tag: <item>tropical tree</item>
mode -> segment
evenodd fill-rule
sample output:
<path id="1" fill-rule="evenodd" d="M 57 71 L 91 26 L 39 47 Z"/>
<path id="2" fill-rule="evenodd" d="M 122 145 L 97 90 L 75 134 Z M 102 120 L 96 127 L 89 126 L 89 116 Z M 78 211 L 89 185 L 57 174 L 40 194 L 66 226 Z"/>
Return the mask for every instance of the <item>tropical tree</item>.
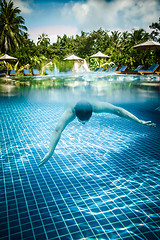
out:
<path id="1" fill-rule="evenodd" d="M 2 53 L 8 52 L 8 51 L 12 52 L 13 50 L 17 48 L 21 45 L 23 41 L 26 36 L 27 27 L 24 24 L 25 22 L 23 17 L 19 15 L 21 12 L 21 11 L 18 7 L 14 8 L 14 6 L 13 1 L 10 0 L 8 3 L 6 0 L 2 0 L 1 2 L 0 0 L 0 49 Z"/>
<path id="2" fill-rule="evenodd" d="M 92 51 L 93 52 L 89 52 L 92 54 L 96 53 L 98 51 L 105 52 L 107 48 L 109 45 L 109 39 L 108 32 L 104 30 L 101 28 L 96 31 L 94 31 L 88 35 L 89 43 L 91 43 L 92 49 L 91 47 Z"/>
<path id="3" fill-rule="evenodd" d="M 31 57 L 38 56 L 40 55 L 38 50 L 37 47 L 33 41 L 28 39 L 24 39 L 24 44 L 22 44 L 19 48 L 14 51 L 14 56 L 18 58 L 19 60 L 19 65 L 31 64 L 32 63 L 31 61 Z"/>
<path id="4" fill-rule="evenodd" d="M 81 57 L 84 58 L 88 55 L 91 55 L 93 43 L 94 43 L 92 38 L 89 37 L 89 34 L 82 31 L 81 30 L 81 35 L 76 35 L 76 38 L 74 40 L 74 45 L 73 43 L 74 48 L 75 49 L 73 49 L 76 54 Z"/>
<path id="5" fill-rule="evenodd" d="M 146 41 L 149 39 L 149 33 L 147 33 L 144 29 L 140 29 L 138 30 L 132 29 L 131 34 L 130 32 L 130 37 L 131 45 L 135 45 Z"/>
<path id="6" fill-rule="evenodd" d="M 115 50 L 115 52 L 119 51 L 121 43 L 120 44 L 121 32 L 117 31 L 113 31 L 115 32 L 111 31 L 111 38 L 110 36 L 111 43 Z"/>
<path id="7" fill-rule="evenodd" d="M 151 37 L 155 40 L 159 42 L 160 42 L 160 19 L 159 17 L 159 22 L 152 23 L 149 27 L 152 29 L 154 30 L 151 32 Z"/>
<path id="8" fill-rule="evenodd" d="M 50 44 L 50 40 L 47 34 L 43 33 L 38 37 L 38 40 L 37 45 L 41 45 L 45 47 L 48 47 Z"/>
<path id="9" fill-rule="evenodd" d="M 43 33 L 38 37 L 37 47 L 40 53 L 41 54 L 45 56 L 46 58 L 50 58 L 50 53 L 52 52 L 50 48 L 49 50 L 50 43 L 50 40 L 47 34 Z"/>
<path id="10" fill-rule="evenodd" d="M 132 29 L 131 33 L 129 33 L 130 50 L 129 51 L 130 61 L 131 59 L 132 63 L 131 65 L 135 67 L 134 68 L 140 64 L 147 64 L 149 59 L 149 53 L 147 51 L 143 51 L 139 50 L 139 51 L 132 48 L 133 46 L 144 42 L 148 40 L 150 36 L 144 29 L 140 29 L 136 30 L 137 29 Z"/>

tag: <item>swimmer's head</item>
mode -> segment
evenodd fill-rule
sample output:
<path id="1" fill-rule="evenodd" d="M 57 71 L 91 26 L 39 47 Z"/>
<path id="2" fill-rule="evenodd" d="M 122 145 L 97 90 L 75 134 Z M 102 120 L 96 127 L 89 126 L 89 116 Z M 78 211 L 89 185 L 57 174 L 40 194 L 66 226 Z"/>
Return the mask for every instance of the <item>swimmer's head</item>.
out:
<path id="1" fill-rule="evenodd" d="M 89 120 L 92 115 L 92 105 L 88 102 L 78 102 L 75 107 L 75 112 L 78 119 L 78 120 L 84 124 L 88 121 L 89 121 Z"/>

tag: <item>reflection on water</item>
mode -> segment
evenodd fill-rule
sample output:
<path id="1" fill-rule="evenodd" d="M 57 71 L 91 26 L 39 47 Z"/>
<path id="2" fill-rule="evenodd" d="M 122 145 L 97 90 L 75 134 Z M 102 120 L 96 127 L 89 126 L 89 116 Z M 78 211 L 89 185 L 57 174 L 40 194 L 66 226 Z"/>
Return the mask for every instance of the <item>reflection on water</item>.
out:
<path id="1" fill-rule="evenodd" d="M 118 101 L 132 101 L 131 96 L 134 91 L 135 94 L 135 99 L 139 93 L 145 97 L 147 91 L 147 97 L 148 95 L 148 90 L 152 96 L 152 91 L 156 91 L 157 93 L 160 89 L 160 76 L 147 76 L 129 75 L 107 74 L 98 73 L 70 74 L 64 73 L 64 74 L 56 72 L 56 74 L 48 76 L 25 77 L 1 78 L 0 85 L 0 94 L 4 96 L 29 95 L 37 100 L 50 101 L 66 101 L 64 102 L 76 101 L 80 98 L 99 98 L 106 97 L 106 100 L 111 102 Z"/>

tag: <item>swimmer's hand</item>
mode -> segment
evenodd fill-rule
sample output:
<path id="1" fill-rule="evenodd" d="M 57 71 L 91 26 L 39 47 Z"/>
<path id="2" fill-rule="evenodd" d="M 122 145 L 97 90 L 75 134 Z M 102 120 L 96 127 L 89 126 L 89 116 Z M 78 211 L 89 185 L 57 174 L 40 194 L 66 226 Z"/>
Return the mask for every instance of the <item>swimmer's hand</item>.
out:
<path id="1" fill-rule="evenodd" d="M 40 167 L 45 164 L 46 161 L 43 159 L 42 159 L 39 164 L 38 167 Z"/>
<path id="2" fill-rule="evenodd" d="M 151 122 L 152 121 L 146 121 L 140 120 L 139 124 L 140 123 L 144 125 L 152 127 L 156 127 L 156 124 Z"/>
<path id="3" fill-rule="evenodd" d="M 50 157 L 51 156 L 46 155 L 40 162 L 38 166 L 39 167 L 43 166 L 48 160 Z"/>

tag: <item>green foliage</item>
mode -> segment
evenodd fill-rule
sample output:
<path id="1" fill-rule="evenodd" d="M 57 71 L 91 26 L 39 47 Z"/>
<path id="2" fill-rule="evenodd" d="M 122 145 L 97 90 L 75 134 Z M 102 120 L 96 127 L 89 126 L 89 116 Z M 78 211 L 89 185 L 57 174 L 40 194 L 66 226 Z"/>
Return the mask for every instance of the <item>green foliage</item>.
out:
<path id="1" fill-rule="evenodd" d="M 18 7 L 14 8 L 14 5 L 12 1 L 10 0 L 8 3 L 6 0 L 2 0 L 0 3 L 0 49 L 3 53 L 10 51 L 13 51 L 13 49 L 17 48 L 22 44 L 23 40 L 26 36 L 27 27 L 25 26 L 24 25 L 24 19 L 23 17 L 19 15 L 21 11 Z"/>
<path id="2" fill-rule="evenodd" d="M 156 41 L 160 42 L 160 19 L 159 17 L 159 22 L 152 23 L 149 27 L 152 29 L 153 29 L 151 33 L 151 37 Z"/>

